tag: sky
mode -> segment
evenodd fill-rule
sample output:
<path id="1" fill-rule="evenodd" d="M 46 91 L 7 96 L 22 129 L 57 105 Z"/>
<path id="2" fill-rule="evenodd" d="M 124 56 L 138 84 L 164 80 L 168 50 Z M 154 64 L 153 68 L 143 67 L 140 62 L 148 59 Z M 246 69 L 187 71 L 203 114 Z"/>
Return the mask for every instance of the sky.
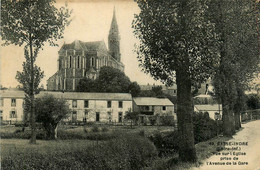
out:
<path id="1" fill-rule="evenodd" d="M 88 0 L 70 0 L 68 3 L 68 7 L 73 10 L 72 17 L 71 15 L 72 20 L 71 24 L 65 29 L 64 38 L 57 41 L 58 47 L 51 47 L 47 42 L 37 57 L 36 63 L 44 72 L 45 76 L 39 85 L 43 84 L 46 88 L 46 80 L 57 71 L 57 67 L 58 51 L 64 43 L 70 43 L 77 39 L 86 42 L 104 40 L 107 46 L 107 41 L 110 25 L 112 20 L 113 10 L 115 6 L 116 12 L 116 16 L 121 39 L 120 45 L 121 51 L 121 60 L 125 66 L 125 74 L 129 77 L 131 81 L 136 81 L 140 84 L 162 84 L 153 80 L 151 76 L 142 72 L 138 64 L 137 56 L 134 51 L 134 44 L 139 42 L 134 36 L 131 24 L 134 18 L 134 14 L 139 14 L 139 8 L 135 2 L 128 0 L 94 0 L 96 1 Z M 24 56 L 23 47 L 11 45 L 7 46 L 1 46 L 0 53 L 0 84 L 4 87 L 15 87 L 19 84 L 15 78 L 17 71 L 22 71 L 22 64 L 24 60 Z M 57 0 L 56 6 L 59 7 L 64 6 L 65 1 L 61 0 Z"/>

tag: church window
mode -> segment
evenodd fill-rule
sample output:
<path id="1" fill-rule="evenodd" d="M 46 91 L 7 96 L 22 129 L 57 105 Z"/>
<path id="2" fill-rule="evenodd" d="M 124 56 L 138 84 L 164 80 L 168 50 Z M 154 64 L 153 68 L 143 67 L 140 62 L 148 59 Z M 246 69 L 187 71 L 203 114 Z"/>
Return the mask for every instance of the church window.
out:
<path id="1" fill-rule="evenodd" d="M 72 56 L 69 56 L 69 68 L 72 68 Z"/>
<path id="2" fill-rule="evenodd" d="M 79 68 L 79 56 L 77 56 L 77 68 Z"/>
<path id="3" fill-rule="evenodd" d="M 91 66 L 94 67 L 95 61 L 93 57 L 91 57 L 90 62 Z"/>

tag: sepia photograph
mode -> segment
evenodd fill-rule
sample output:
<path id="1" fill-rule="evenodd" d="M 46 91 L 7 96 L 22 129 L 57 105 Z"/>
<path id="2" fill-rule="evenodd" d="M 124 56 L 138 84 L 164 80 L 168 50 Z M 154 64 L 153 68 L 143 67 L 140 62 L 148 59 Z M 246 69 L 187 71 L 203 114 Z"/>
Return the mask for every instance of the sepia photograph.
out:
<path id="1" fill-rule="evenodd" d="M 0 35 L 0 168 L 4 170 L 57 169 L 115 170 L 119 169 L 132 170 L 209 170 L 260 170 L 260 0 L 254 0 L 1 0 Z"/>

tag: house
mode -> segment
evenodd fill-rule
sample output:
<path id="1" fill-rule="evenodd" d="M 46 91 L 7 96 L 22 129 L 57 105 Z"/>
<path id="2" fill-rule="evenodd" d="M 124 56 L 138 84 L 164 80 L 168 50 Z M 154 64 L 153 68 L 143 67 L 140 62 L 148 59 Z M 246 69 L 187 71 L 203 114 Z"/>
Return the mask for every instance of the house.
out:
<path id="1" fill-rule="evenodd" d="M 48 94 L 52 95 L 56 98 L 60 98 L 64 99 L 68 102 L 69 106 L 72 111 L 68 119 L 63 121 L 76 122 L 82 121 L 93 122 L 122 122 L 125 114 L 127 112 L 132 110 L 132 98 L 131 94 L 125 93 L 93 93 L 71 92 L 64 92 L 42 91 L 34 97 L 38 98 Z M 21 122 L 24 118 L 23 105 L 25 96 L 23 91 L 0 90 L 0 105 L 1 121 L 9 121 L 9 123 Z"/>
<path id="2" fill-rule="evenodd" d="M 194 105 L 194 111 L 196 112 L 200 112 L 204 113 L 208 112 L 209 113 L 209 117 L 214 120 L 221 120 L 222 118 L 222 105 L 220 104 L 204 104 L 200 105 Z"/>
<path id="3" fill-rule="evenodd" d="M 20 122 L 22 121 L 24 117 L 23 110 L 24 102 L 24 98 L 25 96 L 23 91 L 13 90 L 0 90 L 0 117 L 1 121 L 6 121 L 10 123 Z"/>
<path id="4" fill-rule="evenodd" d="M 94 93 L 72 92 L 57 92 L 43 91 L 36 97 L 40 97 L 49 94 L 53 95 L 56 98 L 61 98 L 66 99 L 68 103 L 72 112 L 70 117 L 65 121 L 78 122 L 76 121 L 99 122 L 122 122 L 125 114 L 127 112 L 132 110 L 132 98 L 131 94 L 125 93 Z"/>
<path id="5" fill-rule="evenodd" d="M 162 116 L 167 115 L 174 116 L 174 104 L 167 98 L 146 97 L 136 97 L 134 98 L 133 99 L 133 109 L 135 112 L 139 112 L 144 115 L 157 115 Z"/>

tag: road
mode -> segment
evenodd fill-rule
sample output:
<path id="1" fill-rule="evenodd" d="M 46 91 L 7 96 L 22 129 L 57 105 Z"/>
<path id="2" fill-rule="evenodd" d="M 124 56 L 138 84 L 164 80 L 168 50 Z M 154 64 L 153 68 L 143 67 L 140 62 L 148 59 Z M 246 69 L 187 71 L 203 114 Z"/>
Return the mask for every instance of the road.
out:
<path id="1" fill-rule="evenodd" d="M 249 122 L 245 124 L 242 124 L 243 129 L 233 136 L 232 140 L 226 141 L 229 143 L 215 144 L 221 147 L 224 146 L 230 150 L 226 149 L 218 153 L 219 155 L 216 154 L 205 160 L 202 165 L 198 168 L 193 168 L 193 170 L 219 170 L 223 169 L 232 170 L 260 170 L 260 119 L 255 121 Z"/>

